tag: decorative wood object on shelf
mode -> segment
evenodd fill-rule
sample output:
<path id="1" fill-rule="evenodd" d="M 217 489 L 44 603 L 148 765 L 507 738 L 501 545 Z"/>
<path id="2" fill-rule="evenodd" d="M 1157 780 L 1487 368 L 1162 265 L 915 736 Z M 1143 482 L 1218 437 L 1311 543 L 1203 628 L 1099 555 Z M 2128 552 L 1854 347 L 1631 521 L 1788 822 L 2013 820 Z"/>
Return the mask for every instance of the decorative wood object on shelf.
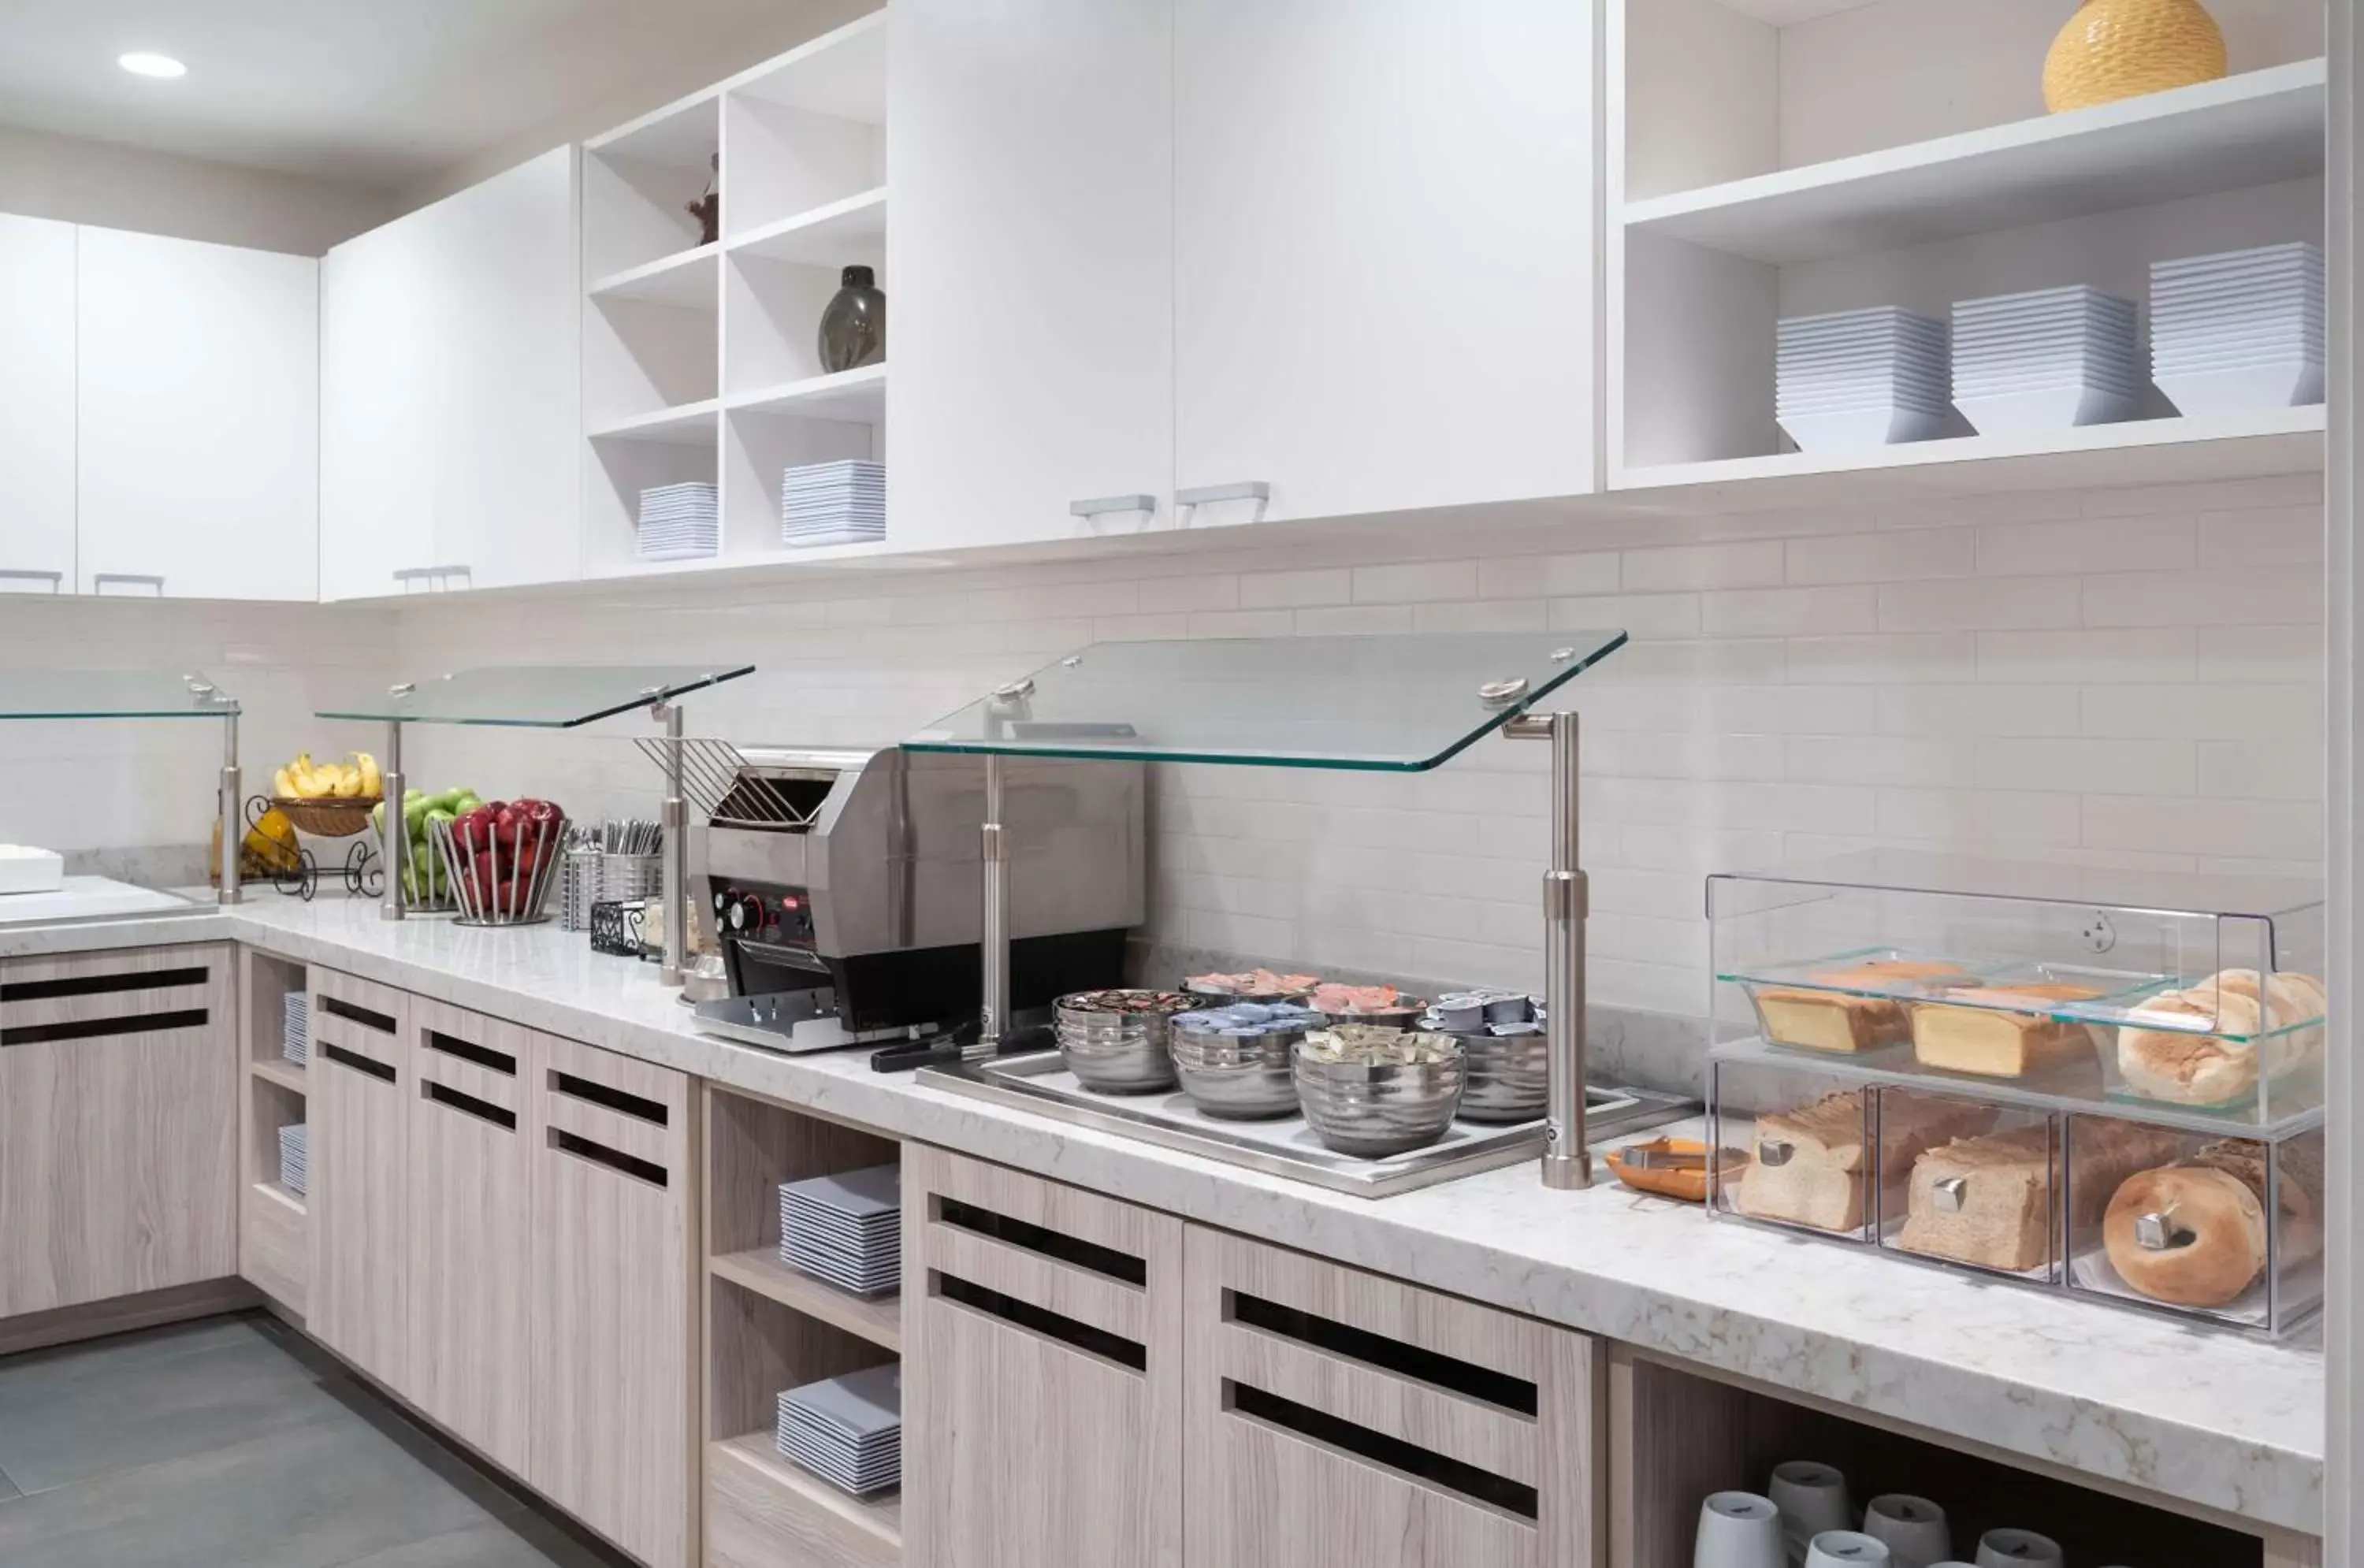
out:
<path id="1" fill-rule="evenodd" d="M 2214 19 L 2197 0 L 2086 0 L 2052 44 L 2044 66 L 2044 92 L 2048 108 L 2061 112 L 2213 80 L 2226 74 L 2226 43 Z"/>

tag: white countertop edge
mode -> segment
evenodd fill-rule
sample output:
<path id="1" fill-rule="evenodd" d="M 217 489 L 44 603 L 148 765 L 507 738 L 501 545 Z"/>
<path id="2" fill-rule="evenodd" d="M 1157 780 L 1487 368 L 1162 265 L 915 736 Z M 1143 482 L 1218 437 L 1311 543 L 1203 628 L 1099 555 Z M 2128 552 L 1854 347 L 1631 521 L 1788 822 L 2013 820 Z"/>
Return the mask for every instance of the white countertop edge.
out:
<path id="1" fill-rule="evenodd" d="M 381 922 L 374 906 L 329 896 L 307 905 L 267 895 L 219 913 L 0 933 L 0 956 L 228 939 L 342 970 L 891 1132 L 946 1146 L 1238 1231 L 1874 1413 L 2305 1534 L 2321 1529 L 2325 1369 L 2319 1351 L 2189 1328 L 2170 1320 L 2034 1293 L 1729 1222 L 1604 1184 L 1584 1195 L 1546 1192 L 1525 1164 L 1375 1203 L 1054 1121 L 871 1072 L 864 1051 L 789 1058 L 701 1035 L 652 968 L 591 954 L 585 939 L 546 926 L 529 931 L 469 930 L 441 920 Z"/>

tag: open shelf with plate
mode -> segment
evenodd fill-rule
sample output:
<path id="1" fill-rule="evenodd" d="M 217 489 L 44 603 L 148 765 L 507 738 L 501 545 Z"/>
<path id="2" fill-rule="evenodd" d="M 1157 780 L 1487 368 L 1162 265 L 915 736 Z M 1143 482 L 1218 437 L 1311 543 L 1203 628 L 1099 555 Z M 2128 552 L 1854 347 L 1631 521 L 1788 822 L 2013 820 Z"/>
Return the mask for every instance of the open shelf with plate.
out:
<path id="1" fill-rule="evenodd" d="M 298 1055 L 308 1059 L 307 966 L 247 947 L 240 954 L 240 1033 L 241 1060 L 240 1249 L 241 1273 L 299 1317 L 305 1310 L 309 1261 L 305 1196 L 283 1184 L 281 1129 L 308 1122 L 307 1068 Z"/>
<path id="2" fill-rule="evenodd" d="M 789 1460 L 775 1441 L 779 1394 L 814 1382 L 898 1362 L 901 1352 L 901 1297 L 854 1294 L 784 1262 L 781 1236 L 782 1184 L 900 1162 L 900 1146 L 892 1139 L 710 1084 L 707 1086 L 705 1238 L 707 1326 L 705 1528 L 710 1562 L 815 1561 L 886 1565 L 901 1562 L 899 1491 L 854 1496 Z"/>
<path id="3" fill-rule="evenodd" d="M 1963 8 L 1935 0 L 1765 6 L 1744 0 L 1612 0 L 1610 15 L 1608 182 L 1609 487 L 1723 503 L 1735 486 L 1785 485 L 1807 505 L 1860 475 L 1868 493 L 2227 478 L 2321 466 L 2321 404 L 2183 413 L 2148 378 L 2151 265 L 2290 241 L 2322 242 L 2325 87 L 2319 6 L 2280 0 L 2224 11 L 2231 74 L 2169 91 L 2046 115 L 2041 72 L 2063 8 L 2034 0 Z M 1899 445 L 1875 445 L 1879 434 L 1819 435 L 1804 451 L 1776 417 L 1776 323 L 1787 319 L 1894 306 L 1945 324 L 1958 302 L 2086 284 L 2137 306 L 2135 398 L 2108 423 L 1974 427 L 1954 406 L 1946 361 L 1932 378 L 1936 404 Z"/>

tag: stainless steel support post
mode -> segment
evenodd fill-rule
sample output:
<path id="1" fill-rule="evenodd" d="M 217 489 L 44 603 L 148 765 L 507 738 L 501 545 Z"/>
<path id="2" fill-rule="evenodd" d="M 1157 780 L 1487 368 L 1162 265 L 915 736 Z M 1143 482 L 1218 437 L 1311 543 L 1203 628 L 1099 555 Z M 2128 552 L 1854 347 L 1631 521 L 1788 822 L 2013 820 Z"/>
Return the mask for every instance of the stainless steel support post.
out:
<path id="1" fill-rule="evenodd" d="M 403 873 L 409 842 L 404 803 L 405 779 L 402 756 L 403 721 L 396 719 L 388 721 L 385 756 L 381 769 L 384 808 L 379 848 L 384 869 L 384 889 L 381 904 L 381 918 L 398 922 L 406 917 Z"/>
<path id="2" fill-rule="evenodd" d="M 1580 1190 L 1591 1185 L 1590 1156 L 1585 1124 L 1587 991 L 1585 923 L 1589 911 L 1589 882 L 1579 864 L 1579 716 L 1566 712 L 1513 718 L 1503 729 L 1509 738 L 1549 740 L 1552 750 L 1552 861 L 1544 879 L 1547 1084 L 1545 1148 L 1541 1162 L 1544 1185 L 1558 1190 Z"/>
<path id="3" fill-rule="evenodd" d="M 239 717 L 234 712 L 225 717 L 225 754 L 219 783 L 218 808 L 220 822 L 221 853 L 217 901 L 225 906 L 243 902 L 240 859 L 242 845 L 242 782 L 239 760 Z"/>
<path id="4" fill-rule="evenodd" d="M 684 773 L 684 717 L 678 703 L 660 702 L 652 707 L 652 716 L 663 720 L 668 748 L 666 769 L 667 795 L 663 806 L 664 949 L 660 983 L 676 986 L 683 984 L 688 967 L 688 840 Z"/>
<path id="5" fill-rule="evenodd" d="M 1005 758 L 988 753 L 985 758 L 985 795 L 981 837 L 983 887 L 982 973 L 980 1028 L 977 1040 L 964 1052 L 968 1059 L 989 1059 L 995 1054 L 1009 1025 L 1010 910 L 1009 852 L 1005 825 Z"/>

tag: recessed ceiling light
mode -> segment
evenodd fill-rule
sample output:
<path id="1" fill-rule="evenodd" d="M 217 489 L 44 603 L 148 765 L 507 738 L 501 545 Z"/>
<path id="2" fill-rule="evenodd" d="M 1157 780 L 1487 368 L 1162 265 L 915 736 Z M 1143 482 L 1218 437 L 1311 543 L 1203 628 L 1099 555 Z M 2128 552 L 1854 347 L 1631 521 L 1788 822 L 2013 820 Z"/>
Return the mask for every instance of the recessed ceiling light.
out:
<path id="1" fill-rule="evenodd" d="M 118 57 L 119 67 L 136 75 L 158 79 L 176 79 L 186 75 L 186 67 L 182 61 L 163 54 L 149 51 L 131 51 Z"/>

